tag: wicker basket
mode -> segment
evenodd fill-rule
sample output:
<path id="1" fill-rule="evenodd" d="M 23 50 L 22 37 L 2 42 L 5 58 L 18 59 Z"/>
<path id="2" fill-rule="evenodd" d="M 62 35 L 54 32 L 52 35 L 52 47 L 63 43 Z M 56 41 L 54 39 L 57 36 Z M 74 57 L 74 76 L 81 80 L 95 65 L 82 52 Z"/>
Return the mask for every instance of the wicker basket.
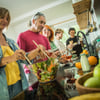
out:
<path id="1" fill-rule="evenodd" d="M 91 94 L 86 94 L 79 96 L 72 97 L 71 99 L 68 100 L 100 100 L 100 93 L 89 93 Z"/>
<path id="2" fill-rule="evenodd" d="M 81 1 L 76 3 L 72 5 L 74 9 L 74 14 L 83 12 L 90 9 L 91 5 L 91 0 L 83 0 Z"/>
<path id="3" fill-rule="evenodd" d="M 88 26 L 88 18 L 89 14 L 88 16 L 88 11 L 85 12 L 81 14 L 76 14 L 76 16 L 77 22 L 81 30 L 84 29 L 86 29 Z"/>
<path id="4" fill-rule="evenodd" d="M 93 72 L 91 72 L 89 73 L 84 75 L 77 79 L 75 83 L 76 84 L 76 88 L 80 95 L 82 94 L 93 93 L 100 92 L 100 88 L 88 88 L 83 86 L 83 84 L 85 81 L 86 80 L 91 77 L 93 76 Z"/>
<path id="5" fill-rule="evenodd" d="M 88 19 L 90 23 L 91 21 L 91 15 L 89 11 L 90 11 L 91 4 L 91 0 L 83 0 L 81 1 L 76 3 L 72 5 L 74 9 L 74 13 L 76 16 L 77 22 L 80 28 L 80 30 L 85 29 L 88 27 Z"/>

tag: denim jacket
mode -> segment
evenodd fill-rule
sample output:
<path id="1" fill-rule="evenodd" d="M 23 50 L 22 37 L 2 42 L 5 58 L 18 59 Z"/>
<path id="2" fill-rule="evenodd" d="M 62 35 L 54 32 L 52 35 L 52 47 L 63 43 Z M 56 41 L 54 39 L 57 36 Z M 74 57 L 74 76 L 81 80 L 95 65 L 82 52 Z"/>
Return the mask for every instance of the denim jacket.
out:
<path id="1" fill-rule="evenodd" d="M 7 84 L 6 75 L 4 68 L 6 67 L 6 65 L 2 67 L 0 67 L 0 100 L 9 100 L 8 86 Z M 25 63 L 25 61 L 20 60 L 16 62 L 18 63 L 21 75 L 21 79 L 23 91 L 24 90 L 27 88 L 28 88 L 28 84 L 24 71 L 22 66 L 21 63 Z M 12 40 L 5 37 L 6 40 L 13 51 L 17 51 L 15 50 L 18 49 L 15 45 L 15 42 Z M 2 50 L 0 45 L 0 62 L 1 60 L 1 59 L 3 55 Z"/>

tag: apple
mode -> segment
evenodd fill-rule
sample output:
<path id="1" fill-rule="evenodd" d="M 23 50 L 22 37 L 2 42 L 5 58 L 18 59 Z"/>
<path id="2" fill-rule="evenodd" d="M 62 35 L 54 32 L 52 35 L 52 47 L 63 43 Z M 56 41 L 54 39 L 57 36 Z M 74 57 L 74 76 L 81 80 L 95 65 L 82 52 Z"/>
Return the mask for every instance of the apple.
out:
<path id="1" fill-rule="evenodd" d="M 100 64 L 99 64 L 94 68 L 93 73 L 94 78 L 95 77 L 99 77 L 100 79 Z"/>
<path id="2" fill-rule="evenodd" d="M 83 85 L 86 87 L 91 88 L 100 88 L 100 78 L 96 77 L 91 77 L 85 81 Z"/>

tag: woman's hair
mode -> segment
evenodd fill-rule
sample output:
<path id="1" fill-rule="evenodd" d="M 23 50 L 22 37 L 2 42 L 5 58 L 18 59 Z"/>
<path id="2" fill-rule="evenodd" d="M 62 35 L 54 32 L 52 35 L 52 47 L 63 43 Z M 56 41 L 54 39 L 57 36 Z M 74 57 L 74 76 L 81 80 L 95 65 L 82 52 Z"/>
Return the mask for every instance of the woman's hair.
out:
<path id="1" fill-rule="evenodd" d="M 8 24 L 7 27 L 9 24 L 11 19 L 10 14 L 8 10 L 8 9 L 1 7 L 0 8 L 0 18 L 4 17 L 6 13 L 7 14 L 8 12 Z"/>
<path id="2" fill-rule="evenodd" d="M 76 34 L 76 32 L 75 28 L 72 27 L 73 28 L 70 28 L 68 32 L 70 35 L 70 31 L 73 31 L 71 30 L 75 31 Z"/>
<path id="3" fill-rule="evenodd" d="M 51 27 L 47 25 L 43 26 L 50 30 L 50 34 L 51 32 L 49 39 L 49 41 L 53 41 L 54 39 L 54 32 L 51 28 Z M 42 35 L 42 32 L 41 33 Z"/>
<path id="4" fill-rule="evenodd" d="M 37 12 L 32 18 L 29 22 L 29 26 L 33 25 L 32 24 L 33 19 L 36 20 L 39 18 L 40 18 L 40 16 L 46 17 L 45 16 L 43 13 L 39 12 Z"/>
<path id="5" fill-rule="evenodd" d="M 55 36 L 61 32 L 63 33 L 65 32 L 61 29 L 59 28 L 55 30 Z"/>

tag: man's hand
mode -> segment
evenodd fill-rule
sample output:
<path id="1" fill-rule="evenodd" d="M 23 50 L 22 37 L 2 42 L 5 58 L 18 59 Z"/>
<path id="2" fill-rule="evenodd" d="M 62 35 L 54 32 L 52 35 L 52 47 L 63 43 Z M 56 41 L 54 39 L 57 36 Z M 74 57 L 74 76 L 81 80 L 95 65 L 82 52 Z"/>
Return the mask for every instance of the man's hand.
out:
<path id="1" fill-rule="evenodd" d="M 71 49 L 75 46 L 73 44 L 69 44 L 67 47 L 70 49 Z"/>

